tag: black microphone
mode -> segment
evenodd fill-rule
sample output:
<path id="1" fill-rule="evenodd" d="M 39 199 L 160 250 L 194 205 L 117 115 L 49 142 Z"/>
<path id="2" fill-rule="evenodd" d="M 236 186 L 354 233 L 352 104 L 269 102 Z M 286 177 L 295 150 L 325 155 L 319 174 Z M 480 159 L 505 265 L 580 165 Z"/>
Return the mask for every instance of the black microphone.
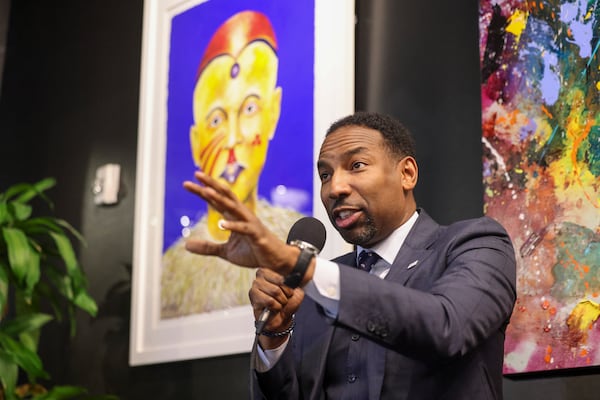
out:
<path id="1" fill-rule="evenodd" d="M 326 239 L 326 230 L 321 221 L 313 217 L 303 217 L 294 223 L 288 234 L 287 240 L 287 244 L 291 244 L 293 242 L 301 242 L 302 245 L 311 249 L 317 254 L 321 251 L 324 246 Z M 255 324 L 257 335 L 261 333 L 270 315 L 270 310 L 265 307 Z M 292 288 L 298 287 L 296 285 Z"/>

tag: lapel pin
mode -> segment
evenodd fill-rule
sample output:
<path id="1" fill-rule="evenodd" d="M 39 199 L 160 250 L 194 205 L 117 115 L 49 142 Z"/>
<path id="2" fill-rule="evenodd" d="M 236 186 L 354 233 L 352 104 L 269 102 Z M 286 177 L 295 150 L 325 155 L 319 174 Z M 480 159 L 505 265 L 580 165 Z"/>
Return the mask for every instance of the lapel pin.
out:
<path id="1" fill-rule="evenodd" d="M 414 262 L 410 263 L 407 267 L 407 269 L 410 269 L 417 265 L 417 264 L 419 260 L 415 260 Z"/>

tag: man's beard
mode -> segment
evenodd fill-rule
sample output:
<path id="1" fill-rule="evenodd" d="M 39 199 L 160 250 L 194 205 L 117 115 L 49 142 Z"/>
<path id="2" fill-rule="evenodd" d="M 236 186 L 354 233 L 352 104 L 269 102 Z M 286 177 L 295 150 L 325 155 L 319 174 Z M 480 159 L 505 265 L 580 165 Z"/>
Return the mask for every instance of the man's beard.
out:
<path id="1" fill-rule="evenodd" d="M 344 230 L 338 229 L 338 231 L 346 241 L 352 244 L 367 248 L 372 239 L 375 237 L 378 231 L 370 215 L 365 213 L 365 221 L 361 227 L 350 230 Z"/>

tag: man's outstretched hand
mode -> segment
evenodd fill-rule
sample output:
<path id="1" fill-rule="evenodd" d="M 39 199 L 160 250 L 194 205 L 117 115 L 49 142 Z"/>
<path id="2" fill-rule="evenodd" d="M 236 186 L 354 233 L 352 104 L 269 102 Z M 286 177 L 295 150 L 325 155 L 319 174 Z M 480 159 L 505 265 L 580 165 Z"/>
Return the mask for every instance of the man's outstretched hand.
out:
<path id="1" fill-rule="evenodd" d="M 198 170 L 194 176 L 200 184 L 190 181 L 185 181 L 183 185 L 186 190 L 201 197 L 212 207 L 223 215 L 224 220 L 219 223 L 220 227 L 231 232 L 229 239 L 224 243 L 219 243 L 193 238 L 188 239 L 186 243 L 186 249 L 193 253 L 220 257 L 240 266 L 254 268 L 260 267 L 270 269 L 283 275 L 287 275 L 291 271 L 299 253 L 297 248 L 287 245 L 265 226 L 235 195 L 226 185 Z"/>

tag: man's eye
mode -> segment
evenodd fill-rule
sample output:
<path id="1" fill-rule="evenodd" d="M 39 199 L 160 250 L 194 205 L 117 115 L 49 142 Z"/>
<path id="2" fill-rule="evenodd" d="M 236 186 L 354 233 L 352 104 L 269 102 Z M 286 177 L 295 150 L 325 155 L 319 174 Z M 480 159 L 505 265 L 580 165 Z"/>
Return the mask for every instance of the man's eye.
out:
<path id="1" fill-rule="evenodd" d="M 320 180 L 323 182 L 327 180 L 328 178 L 329 180 L 330 174 L 328 173 L 320 173 Z"/>
<path id="2" fill-rule="evenodd" d="M 365 166 L 366 165 L 362 162 L 354 162 L 352 165 L 352 169 L 355 170 L 355 169 L 359 169 Z"/>

